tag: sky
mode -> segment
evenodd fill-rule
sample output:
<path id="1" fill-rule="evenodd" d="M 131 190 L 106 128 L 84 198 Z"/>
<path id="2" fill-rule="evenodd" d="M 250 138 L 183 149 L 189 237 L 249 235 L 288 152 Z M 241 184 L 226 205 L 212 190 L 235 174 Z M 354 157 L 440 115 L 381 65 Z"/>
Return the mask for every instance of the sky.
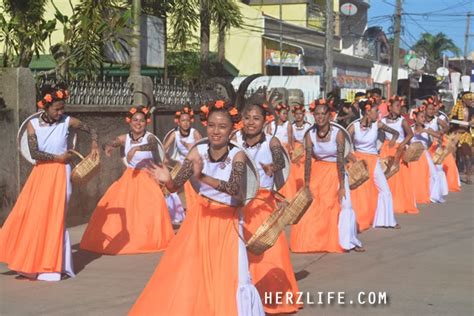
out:
<path id="1" fill-rule="evenodd" d="M 402 9 L 404 13 L 414 13 L 418 15 L 402 15 L 402 25 L 401 46 L 404 48 L 410 48 L 420 37 L 422 33 L 427 32 L 434 34 L 442 32 L 452 39 L 463 54 L 464 48 L 467 17 L 465 13 L 470 12 L 474 14 L 474 0 L 402 0 Z M 391 37 L 391 18 L 395 11 L 396 0 L 371 0 L 369 11 L 369 26 L 382 26 L 388 37 Z M 471 16 L 470 23 L 470 35 L 468 45 L 468 54 L 474 50 L 474 16 Z M 454 16 L 444 16 L 445 14 Z"/>

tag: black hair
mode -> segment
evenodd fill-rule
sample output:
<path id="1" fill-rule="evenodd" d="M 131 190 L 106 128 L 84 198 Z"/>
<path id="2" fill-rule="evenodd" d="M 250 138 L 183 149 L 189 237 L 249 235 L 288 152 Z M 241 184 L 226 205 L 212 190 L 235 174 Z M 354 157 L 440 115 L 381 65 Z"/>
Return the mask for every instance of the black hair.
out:
<path id="1" fill-rule="evenodd" d="M 359 109 L 361 110 L 364 115 L 368 113 L 373 107 L 378 106 L 370 99 L 365 99 L 360 101 L 359 100 L 358 106 L 359 104 Z"/>
<path id="2" fill-rule="evenodd" d="M 126 113 L 126 117 L 130 119 L 132 119 L 133 116 L 138 113 L 142 113 L 147 121 L 151 116 L 151 112 L 148 107 L 144 106 L 136 106 L 138 107 L 133 107 Z M 134 109 L 136 110 L 133 110 Z"/>
<path id="3" fill-rule="evenodd" d="M 246 113 L 255 107 L 257 107 L 258 108 L 265 119 L 271 115 L 272 115 L 270 106 L 263 95 L 253 95 L 247 100 L 246 101 L 245 106 L 243 109 L 242 113 Z"/>
<path id="4" fill-rule="evenodd" d="M 47 84 L 42 87 L 40 93 L 40 98 L 37 104 L 39 108 L 49 108 L 54 102 L 61 101 L 65 101 L 69 94 L 67 90 L 67 86 L 64 82 L 60 82 L 56 84 Z"/>
<path id="5" fill-rule="evenodd" d="M 227 101 L 221 100 L 215 101 L 210 101 L 205 105 L 200 108 L 200 119 L 203 125 L 207 127 L 207 123 L 209 116 L 213 113 L 221 112 L 226 113 L 229 117 L 231 121 L 234 126 L 241 121 L 241 116 L 238 110 L 230 101 L 226 100 Z"/>
<path id="6" fill-rule="evenodd" d="M 323 107 L 324 108 L 326 113 L 330 110 L 330 108 L 328 104 L 326 103 L 320 103 L 316 104 L 316 105 L 313 111 L 312 111 L 313 113 L 317 111 L 315 110 L 319 107 Z"/>
<path id="7" fill-rule="evenodd" d="M 382 92 L 380 88 L 373 88 L 371 91 L 372 94 L 375 94 L 382 95 Z"/>

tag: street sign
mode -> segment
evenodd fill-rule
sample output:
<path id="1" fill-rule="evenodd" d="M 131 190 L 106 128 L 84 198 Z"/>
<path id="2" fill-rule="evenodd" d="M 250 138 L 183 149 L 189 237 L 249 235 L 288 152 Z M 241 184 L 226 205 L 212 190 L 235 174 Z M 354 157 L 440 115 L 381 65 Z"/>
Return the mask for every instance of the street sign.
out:
<path id="1" fill-rule="evenodd" d="M 357 10 L 357 6 L 351 3 L 344 3 L 340 8 L 341 13 L 347 16 L 352 16 L 356 14 L 357 14 L 358 8 Z"/>
<path id="2" fill-rule="evenodd" d="M 449 75 L 449 72 L 448 68 L 444 67 L 439 67 L 438 69 L 437 67 L 436 73 L 440 76 L 445 77 Z"/>

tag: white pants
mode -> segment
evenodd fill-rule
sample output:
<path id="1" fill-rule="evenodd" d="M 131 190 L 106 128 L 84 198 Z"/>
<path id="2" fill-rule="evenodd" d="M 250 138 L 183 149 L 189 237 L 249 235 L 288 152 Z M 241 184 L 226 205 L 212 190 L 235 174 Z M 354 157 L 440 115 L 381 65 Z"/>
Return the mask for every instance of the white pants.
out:
<path id="1" fill-rule="evenodd" d="M 243 241 L 240 237 L 237 237 L 239 246 L 238 255 L 238 275 L 239 283 L 236 295 L 238 314 L 240 316 L 265 316 L 262 302 L 258 292 L 252 281 L 250 273 L 246 247 Z M 242 212 L 243 211 L 239 210 L 239 226 L 238 230 L 240 236 L 243 236 L 243 224 L 244 224 Z"/>
<path id="2" fill-rule="evenodd" d="M 339 236 L 339 243 L 342 248 L 346 250 L 350 250 L 356 247 L 360 247 L 363 245 L 357 237 L 357 229 L 356 216 L 354 211 L 352 207 L 351 200 L 348 175 L 346 174 L 344 178 L 344 183 L 346 195 L 342 200 L 341 205 L 341 210 L 339 214 L 338 228 Z"/>
<path id="3" fill-rule="evenodd" d="M 184 209 L 182 205 L 182 203 L 177 192 L 169 194 L 166 198 L 165 197 L 168 208 L 171 220 L 174 222 L 178 222 L 179 223 L 183 221 L 185 217 Z"/>
<path id="4" fill-rule="evenodd" d="M 395 227 L 397 224 L 394 214 L 394 210 L 392 196 L 387 180 L 383 171 L 380 164 L 380 160 L 377 160 L 374 172 L 374 181 L 378 191 L 378 197 L 377 206 L 373 223 L 373 227 Z"/>
<path id="5" fill-rule="evenodd" d="M 430 173 L 430 198 L 431 202 L 436 203 L 441 203 L 445 202 L 443 195 L 448 194 L 443 194 L 445 189 L 443 187 L 443 178 L 440 173 L 433 161 L 428 151 L 425 151 L 424 154 L 427 159 L 429 167 Z M 445 174 L 442 172 L 443 174 L 446 187 L 447 192 L 447 183 Z M 441 170 L 442 170 L 442 166 L 440 166 Z"/>
<path id="6" fill-rule="evenodd" d="M 449 191 L 448 187 L 447 178 L 442 165 L 435 165 L 435 166 L 437 173 L 438 180 L 440 183 L 440 188 L 442 196 L 444 196 L 448 195 Z"/>

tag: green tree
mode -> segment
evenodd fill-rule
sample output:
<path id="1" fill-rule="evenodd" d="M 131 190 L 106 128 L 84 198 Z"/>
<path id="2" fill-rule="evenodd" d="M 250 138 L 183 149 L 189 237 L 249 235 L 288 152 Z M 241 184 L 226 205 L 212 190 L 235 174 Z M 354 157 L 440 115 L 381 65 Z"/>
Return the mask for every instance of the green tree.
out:
<path id="1" fill-rule="evenodd" d="M 423 56 L 427 58 L 427 64 L 426 69 L 431 72 L 435 72 L 436 68 L 442 65 L 442 61 L 443 53 L 450 52 L 458 56 L 460 55 L 460 50 L 454 43 L 451 39 L 447 37 L 444 33 L 440 32 L 439 34 L 433 35 L 429 33 L 425 33 L 421 34 L 421 38 L 413 45 L 412 49 L 418 53 L 418 55 Z"/>
<path id="2" fill-rule="evenodd" d="M 3 66 L 28 67 L 34 54 L 38 56 L 44 49 L 44 42 L 51 34 L 55 28 L 55 20 L 46 21 L 43 17 L 45 10 L 46 0 L 3 0 L 1 11 L 5 13 L 0 16 L 0 40 L 4 42 L 3 61 Z"/>
<path id="3" fill-rule="evenodd" d="M 213 23 L 218 33 L 218 60 L 223 64 L 225 56 L 225 37 L 228 31 L 232 27 L 239 27 L 242 22 L 242 16 L 238 6 L 234 1 L 224 0 L 175 0 L 170 7 L 171 25 L 172 33 L 171 38 L 172 48 L 179 51 L 186 51 L 190 49 L 190 43 L 195 40 L 194 34 L 199 26 L 200 28 L 200 39 L 199 37 L 200 51 L 201 75 L 206 75 L 209 69 L 209 55 L 211 23 Z"/>
<path id="4" fill-rule="evenodd" d="M 241 14 L 238 6 L 235 2 L 226 0 L 211 0 L 211 19 L 216 25 L 218 32 L 218 42 L 217 46 L 218 56 L 218 62 L 223 63 L 225 59 L 225 37 L 227 33 L 231 27 L 239 27 L 243 23 Z"/>
<path id="5" fill-rule="evenodd" d="M 75 6 L 71 6 L 73 13 L 70 17 L 63 14 L 56 8 L 56 19 L 63 24 L 64 36 L 64 41 L 55 46 L 53 46 L 51 50 L 58 64 L 59 72 L 61 76 L 65 76 L 69 67 L 80 70 L 87 77 L 92 77 L 100 73 L 103 64 L 105 60 L 104 49 L 104 43 L 112 43 L 116 48 L 125 49 L 130 43 L 131 36 L 129 32 L 131 25 L 131 11 L 127 2 L 118 0 L 82 0 Z"/>

